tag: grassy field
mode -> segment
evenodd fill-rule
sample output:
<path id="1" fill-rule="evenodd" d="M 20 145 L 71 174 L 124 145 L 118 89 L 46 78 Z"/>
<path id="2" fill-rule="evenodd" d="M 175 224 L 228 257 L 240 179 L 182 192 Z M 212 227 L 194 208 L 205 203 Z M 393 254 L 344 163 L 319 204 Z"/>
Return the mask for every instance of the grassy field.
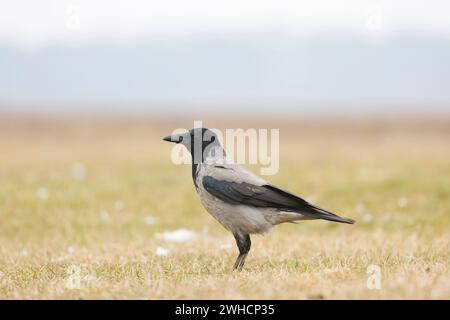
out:
<path id="1" fill-rule="evenodd" d="M 179 126 L 192 127 L 193 121 L 165 123 L 156 119 L 25 119 L 3 116 L 0 124 L 0 299 L 152 299 L 189 298 L 360 299 L 401 298 L 450 299 L 450 119 L 369 120 L 359 119 L 347 120 L 263 120 L 259 123 L 231 119 L 211 120 L 204 123 L 212 127 L 249 127 L 280 128 L 281 156 L 279 174 L 265 178 L 273 183 L 298 194 L 329 210 L 357 220 L 356 225 L 345 225 L 321 221 L 311 221 L 279 226 L 266 236 L 253 236 L 253 246 L 242 273 L 230 271 L 237 253 L 233 238 L 201 206 L 193 187 L 189 165 L 173 165 L 170 160 L 171 145 L 162 141 L 162 137 Z M 191 238 L 181 242 L 168 241 L 160 234 L 179 229 L 191 230 Z M 375 289 L 367 284 L 372 268 L 380 270 L 380 289 Z"/>

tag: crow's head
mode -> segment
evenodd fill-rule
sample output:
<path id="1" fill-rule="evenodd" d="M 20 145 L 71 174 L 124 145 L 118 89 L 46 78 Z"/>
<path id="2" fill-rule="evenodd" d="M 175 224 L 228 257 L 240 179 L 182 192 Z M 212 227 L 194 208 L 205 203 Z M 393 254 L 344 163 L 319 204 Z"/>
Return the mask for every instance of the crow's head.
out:
<path id="1" fill-rule="evenodd" d="M 218 147 L 222 151 L 217 135 L 213 131 L 206 128 L 194 128 L 189 131 L 184 133 L 178 134 L 174 134 L 164 137 L 163 140 L 175 143 L 184 145 L 190 152 L 192 156 L 196 163 L 201 163 L 209 154 L 210 156 L 211 151 Z"/>

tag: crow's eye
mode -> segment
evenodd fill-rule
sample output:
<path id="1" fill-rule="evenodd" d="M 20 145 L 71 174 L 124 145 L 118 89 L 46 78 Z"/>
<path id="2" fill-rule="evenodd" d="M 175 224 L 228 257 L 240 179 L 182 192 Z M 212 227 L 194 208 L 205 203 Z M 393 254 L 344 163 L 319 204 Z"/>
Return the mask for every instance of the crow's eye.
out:
<path id="1" fill-rule="evenodd" d="M 183 137 L 181 136 L 180 135 L 178 143 L 181 143 L 183 141 Z"/>
<path id="2" fill-rule="evenodd" d="M 212 142 L 216 141 L 215 140 L 215 137 L 213 135 L 210 140 Z"/>

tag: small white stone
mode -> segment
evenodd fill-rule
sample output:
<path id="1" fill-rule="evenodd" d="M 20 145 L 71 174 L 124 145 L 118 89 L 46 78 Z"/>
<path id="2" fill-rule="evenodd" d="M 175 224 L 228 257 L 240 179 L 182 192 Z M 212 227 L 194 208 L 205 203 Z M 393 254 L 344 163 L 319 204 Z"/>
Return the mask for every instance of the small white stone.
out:
<path id="1" fill-rule="evenodd" d="M 412 253 L 408 253 L 404 255 L 404 256 L 408 262 L 410 262 L 414 260 L 415 258 L 414 254 Z"/>
<path id="2" fill-rule="evenodd" d="M 92 274 L 88 275 L 87 275 L 83 277 L 83 281 L 89 283 L 94 281 L 98 278 L 94 275 L 90 275 Z"/>
<path id="3" fill-rule="evenodd" d="M 105 221 L 108 220 L 109 220 L 109 214 L 106 210 L 102 210 L 100 213 L 100 219 Z"/>
<path id="4" fill-rule="evenodd" d="M 150 225 L 151 225 L 155 224 L 156 220 L 156 218 L 152 216 L 146 216 L 144 219 L 145 224 Z"/>
<path id="5" fill-rule="evenodd" d="M 75 252 L 75 248 L 73 246 L 69 246 L 67 250 L 68 253 L 74 253 Z"/>
<path id="6" fill-rule="evenodd" d="M 157 247 L 156 251 L 156 255 L 158 256 L 165 257 L 163 256 L 168 256 L 169 254 L 169 250 L 162 247 Z"/>
<path id="7" fill-rule="evenodd" d="M 78 181 L 81 181 L 85 179 L 87 174 L 86 166 L 82 163 L 80 162 L 76 162 L 78 163 L 74 163 L 71 168 L 71 174 L 72 178 Z"/>
<path id="8" fill-rule="evenodd" d="M 118 211 L 122 211 L 124 208 L 124 204 L 123 202 L 119 200 L 120 201 L 116 201 L 114 205 L 115 210 Z"/>
<path id="9" fill-rule="evenodd" d="M 232 245 L 228 243 L 224 244 L 223 243 L 220 247 L 221 250 L 228 250 L 232 248 Z"/>
<path id="10" fill-rule="evenodd" d="M 157 238 L 172 242 L 184 242 L 192 239 L 198 235 L 194 232 L 190 230 L 184 229 L 176 229 L 178 230 L 163 232 L 164 233 L 159 233 L 155 235 L 156 237 Z"/>
<path id="11" fill-rule="evenodd" d="M 439 299 L 443 294 L 444 293 L 442 289 L 440 288 L 436 288 L 432 289 L 431 293 L 431 297 L 434 299 Z"/>
<path id="12" fill-rule="evenodd" d="M 363 203 L 357 203 L 355 207 L 356 212 L 359 213 L 363 213 L 365 211 L 365 207 Z"/>
<path id="13" fill-rule="evenodd" d="M 365 213 L 362 217 L 362 221 L 366 223 L 369 223 L 373 221 L 373 215 L 372 215 L 368 213 L 366 215 Z"/>
<path id="14" fill-rule="evenodd" d="M 405 197 L 401 197 L 398 199 L 398 203 L 399 207 L 403 208 L 407 206 L 408 202 L 408 199 Z"/>
<path id="15" fill-rule="evenodd" d="M 22 257 L 23 256 L 27 256 L 28 255 L 28 251 L 25 249 L 24 248 L 21 252 Z"/>
<path id="16" fill-rule="evenodd" d="M 43 200 L 47 200 L 49 197 L 49 192 L 47 188 L 43 187 L 39 187 L 38 189 L 37 187 L 36 193 L 37 197 Z"/>

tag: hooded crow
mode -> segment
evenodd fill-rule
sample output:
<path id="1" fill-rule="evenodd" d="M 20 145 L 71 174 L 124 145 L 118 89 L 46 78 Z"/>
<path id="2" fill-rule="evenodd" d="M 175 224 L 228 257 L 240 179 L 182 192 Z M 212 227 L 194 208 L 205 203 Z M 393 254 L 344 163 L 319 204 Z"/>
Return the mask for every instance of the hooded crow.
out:
<path id="1" fill-rule="evenodd" d="M 311 220 L 320 219 L 342 223 L 353 224 L 354 220 L 340 217 L 328 211 L 318 207 L 291 193 L 272 185 L 261 178 L 228 160 L 215 133 L 207 128 L 195 128 L 183 134 L 169 135 L 162 140 L 184 145 L 192 155 L 192 177 L 197 192 L 203 205 L 210 214 L 234 235 L 239 250 L 239 254 L 233 268 L 241 270 L 251 246 L 250 234 L 260 234 L 268 232 L 276 225 L 286 222 L 294 222 L 300 220 Z"/>

